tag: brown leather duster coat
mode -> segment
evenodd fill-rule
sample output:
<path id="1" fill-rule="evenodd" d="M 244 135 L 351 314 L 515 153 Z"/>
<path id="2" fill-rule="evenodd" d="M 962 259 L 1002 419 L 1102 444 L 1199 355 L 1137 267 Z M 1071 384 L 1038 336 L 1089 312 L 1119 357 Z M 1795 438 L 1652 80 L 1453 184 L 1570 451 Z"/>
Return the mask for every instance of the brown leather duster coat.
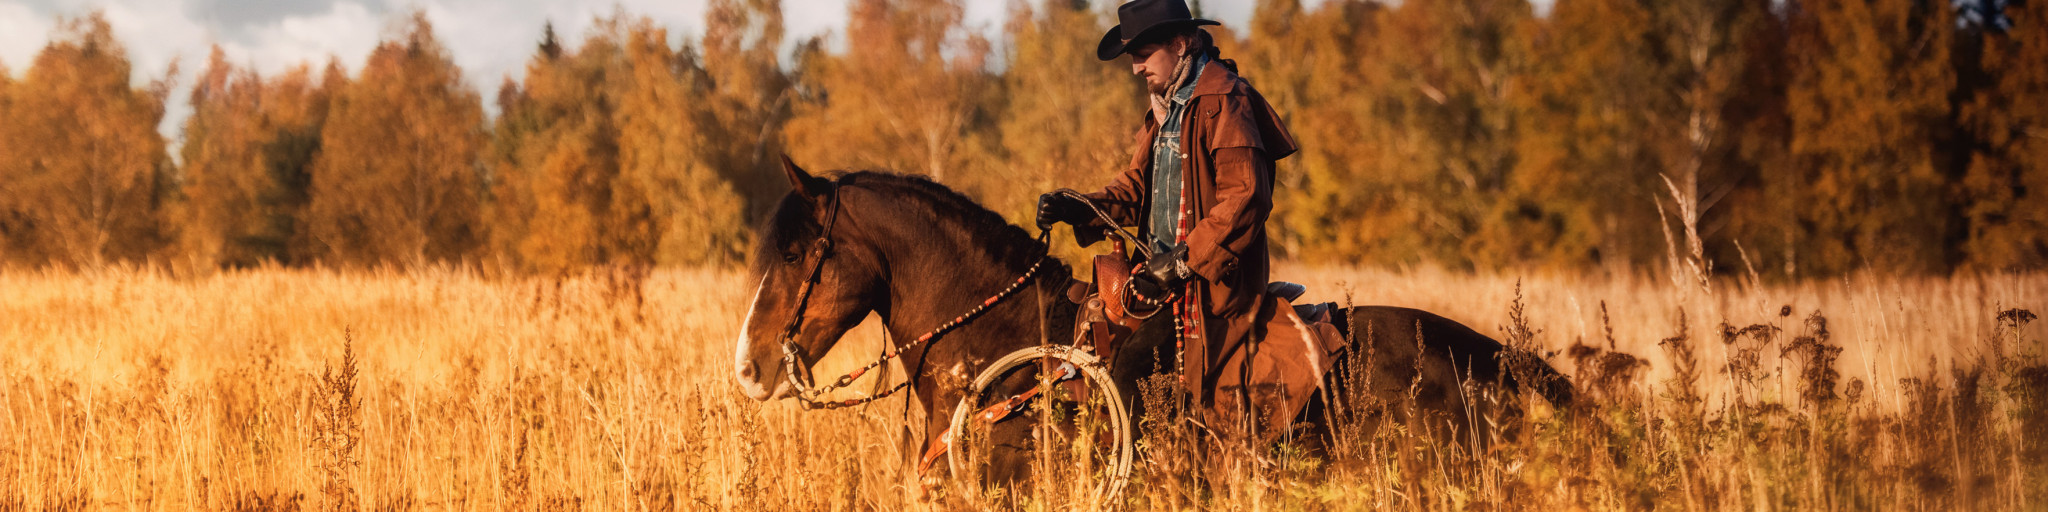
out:
<path id="1" fill-rule="evenodd" d="M 1183 196 L 1190 199 L 1192 230 L 1187 234 L 1188 264 L 1198 276 L 1187 299 L 1190 307 L 1199 307 L 1183 355 L 1189 375 L 1203 375 L 1203 383 L 1186 383 L 1200 401 L 1217 380 L 1221 364 L 1253 334 L 1269 275 L 1269 257 L 1265 223 L 1271 213 L 1275 162 L 1297 152 L 1297 143 L 1267 101 L 1236 73 L 1232 62 L 1214 58 L 1198 77 L 1183 123 Z M 1088 196 L 1120 224 L 1141 227 L 1140 239 L 1148 239 L 1149 232 L 1151 147 L 1160 126 L 1148 111 L 1143 125 L 1133 139 L 1134 157 L 1109 186 Z M 1075 231 L 1082 245 L 1091 245 L 1103 239 L 1101 229 L 1080 229 Z M 1102 227 L 1099 219 L 1090 224 Z"/>

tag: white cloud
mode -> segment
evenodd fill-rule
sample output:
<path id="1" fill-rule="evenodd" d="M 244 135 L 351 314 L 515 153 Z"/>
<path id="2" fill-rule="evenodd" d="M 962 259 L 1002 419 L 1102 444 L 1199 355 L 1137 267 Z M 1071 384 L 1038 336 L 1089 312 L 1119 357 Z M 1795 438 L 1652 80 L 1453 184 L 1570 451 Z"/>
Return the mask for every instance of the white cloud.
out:
<path id="1" fill-rule="evenodd" d="M 187 0 L 158 0 L 145 2 L 119 2 L 100 6 L 117 39 L 126 45 L 130 59 L 143 76 L 134 77 L 136 82 L 143 83 L 163 77 L 175 60 L 185 66 L 203 65 L 203 61 L 194 61 L 195 57 L 203 59 L 205 54 L 201 53 L 216 38 L 210 29 L 187 15 Z"/>
<path id="2" fill-rule="evenodd" d="M 672 43 L 701 36 L 707 0 L 260 0 L 261 10 L 246 2 L 218 0 L 0 0 L 0 60 L 19 75 L 46 43 L 58 16 L 79 16 L 101 8 L 136 65 L 136 85 L 163 77 L 172 60 L 180 61 L 183 86 L 203 67 L 212 44 L 220 44 L 233 62 L 250 65 L 265 75 L 278 74 L 303 63 L 318 67 L 334 56 L 351 72 L 356 72 L 380 39 L 415 6 L 424 11 L 472 84 L 488 98 L 505 76 L 521 74 L 540 37 L 543 25 L 551 20 L 564 44 L 578 45 L 595 20 L 621 10 L 635 16 L 644 16 L 669 29 Z M 785 25 L 790 43 L 821 33 L 842 40 L 848 0 L 784 0 Z M 997 41 L 1011 0 L 966 0 L 966 24 Z M 1202 0 L 1210 16 L 1229 25 L 1247 24 L 1254 0 Z M 174 92 L 164 128 L 173 136 L 189 111 L 184 90 Z M 1096 0 L 1099 6 L 1109 10 L 1118 0 Z"/>
<path id="3" fill-rule="evenodd" d="M 316 67 L 323 65 L 330 56 L 337 58 L 349 69 L 357 69 L 376 46 L 384 18 L 356 1 L 336 2 L 328 12 L 309 16 L 293 16 L 249 27 L 245 41 L 224 41 L 223 46 L 231 58 L 252 63 L 260 73 L 276 74 L 306 63 Z"/>
<path id="4" fill-rule="evenodd" d="M 172 61 L 182 58 L 187 49 L 202 45 L 211 38 L 210 29 L 185 15 L 187 0 L 164 0 L 117 2 L 89 5 L 82 0 L 65 0 L 53 6 L 45 2 L 8 1 L 0 1 L 0 58 L 16 73 L 22 72 L 38 52 L 46 46 L 60 16 L 77 17 L 98 9 L 103 12 L 116 38 L 125 44 L 136 71 L 135 83 L 141 84 L 163 77 Z"/>
<path id="5" fill-rule="evenodd" d="M 0 63 L 17 74 L 28 67 L 34 56 L 48 41 L 48 32 L 53 20 L 32 10 L 29 6 L 18 2 L 0 1 Z"/>
<path id="6" fill-rule="evenodd" d="M 504 77 L 523 74 L 523 67 L 535 50 L 546 24 L 552 22 L 560 39 L 567 45 L 579 45 L 598 19 L 611 17 L 621 12 L 634 17 L 645 17 L 670 30 L 672 43 L 687 35 L 691 37 L 700 32 L 705 4 L 703 0 L 626 0 L 615 3 L 558 1 L 513 3 L 494 0 L 431 0 L 418 4 L 434 25 L 437 35 L 449 48 L 457 64 L 463 68 L 473 84 L 489 96 Z"/>

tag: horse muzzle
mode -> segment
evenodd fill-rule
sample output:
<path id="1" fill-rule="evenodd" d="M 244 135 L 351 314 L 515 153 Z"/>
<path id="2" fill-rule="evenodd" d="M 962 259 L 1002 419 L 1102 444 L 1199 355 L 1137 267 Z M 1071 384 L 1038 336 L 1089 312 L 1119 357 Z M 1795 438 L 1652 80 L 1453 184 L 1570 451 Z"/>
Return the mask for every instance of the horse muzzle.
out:
<path id="1" fill-rule="evenodd" d="M 793 390 L 787 379 L 783 377 L 780 365 L 763 367 L 752 361 L 739 361 L 736 370 L 736 379 L 745 395 L 754 400 L 764 402 L 793 396 Z"/>
<path id="2" fill-rule="evenodd" d="M 739 340 L 735 360 L 735 378 L 745 395 L 754 400 L 763 402 L 793 396 L 793 389 L 784 374 L 783 358 L 757 359 L 749 338 L 744 336 Z"/>

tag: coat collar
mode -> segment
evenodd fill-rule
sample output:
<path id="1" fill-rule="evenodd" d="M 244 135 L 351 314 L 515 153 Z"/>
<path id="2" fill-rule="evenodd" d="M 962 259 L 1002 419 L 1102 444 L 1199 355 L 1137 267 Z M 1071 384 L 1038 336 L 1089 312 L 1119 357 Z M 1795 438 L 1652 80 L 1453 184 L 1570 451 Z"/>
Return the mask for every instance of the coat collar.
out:
<path id="1" fill-rule="evenodd" d="M 1212 53 L 1210 58 L 1197 78 L 1190 103 L 1194 102 L 1193 98 L 1199 98 L 1204 96 L 1225 95 L 1237 92 L 1241 81 L 1236 73 L 1230 68 L 1236 64 L 1232 61 L 1227 61 Z M 1159 128 L 1159 124 L 1154 120 L 1148 105 L 1143 117 L 1142 124 L 1145 128 L 1141 145 L 1146 145 Z"/>
<path id="2" fill-rule="evenodd" d="M 1204 96 L 1226 94 L 1232 92 L 1239 81 L 1237 74 L 1231 70 L 1232 63 L 1212 54 L 1209 61 L 1205 65 L 1203 71 L 1197 78 L 1195 88 L 1192 94 L 1197 97 Z"/>

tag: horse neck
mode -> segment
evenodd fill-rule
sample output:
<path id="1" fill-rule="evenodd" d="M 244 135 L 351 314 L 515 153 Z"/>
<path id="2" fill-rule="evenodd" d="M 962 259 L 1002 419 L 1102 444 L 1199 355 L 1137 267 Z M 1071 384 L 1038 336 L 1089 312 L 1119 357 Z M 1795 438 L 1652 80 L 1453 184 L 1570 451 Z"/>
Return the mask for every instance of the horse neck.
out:
<path id="1" fill-rule="evenodd" d="M 968 373 L 979 369 L 979 365 L 1014 350 L 1040 342 L 1043 305 L 1058 297 L 1069 272 L 1056 261 L 1049 261 L 1029 285 L 952 330 L 927 342 L 931 346 L 911 347 L 917 339 L 955 321 L 1017 281 L 1025 271 L 989 257 L 965 240 L 929 236 L 935 226 L 911 227 L 916 223 L 891 223 L 890 234 L 875 241 L 887 262 L 884 270 L 888 285 L 886 304 L 878 309 L 892 338 L 899 347 L 910 348 L 902 355 L 906 367 L 923 379 L 954 370 L 955 364 Z M 952 229 L 936 229 L 942 232 L 958 232 Z"/>
<path id="2" fill-rule="evenodd" d="M 890 255 L 888 303 L 885 318 L 893 336 L 918 336 L 956 320 L 1015 283 L 1024 271 L 950 251 L 913 251 L 909 257 Z M 1034 282 L 1032 288 L 1020 290 L 1003 301 L 988 307 L 981 315 L 960 325 L 960 330 L 974 330 L 985 325 L 1025 323 L 1014 327 L 1030 327 L 1035 338 L 1036 308 L 1038 304 L 1034 288 L 1041 283 Z"/>

